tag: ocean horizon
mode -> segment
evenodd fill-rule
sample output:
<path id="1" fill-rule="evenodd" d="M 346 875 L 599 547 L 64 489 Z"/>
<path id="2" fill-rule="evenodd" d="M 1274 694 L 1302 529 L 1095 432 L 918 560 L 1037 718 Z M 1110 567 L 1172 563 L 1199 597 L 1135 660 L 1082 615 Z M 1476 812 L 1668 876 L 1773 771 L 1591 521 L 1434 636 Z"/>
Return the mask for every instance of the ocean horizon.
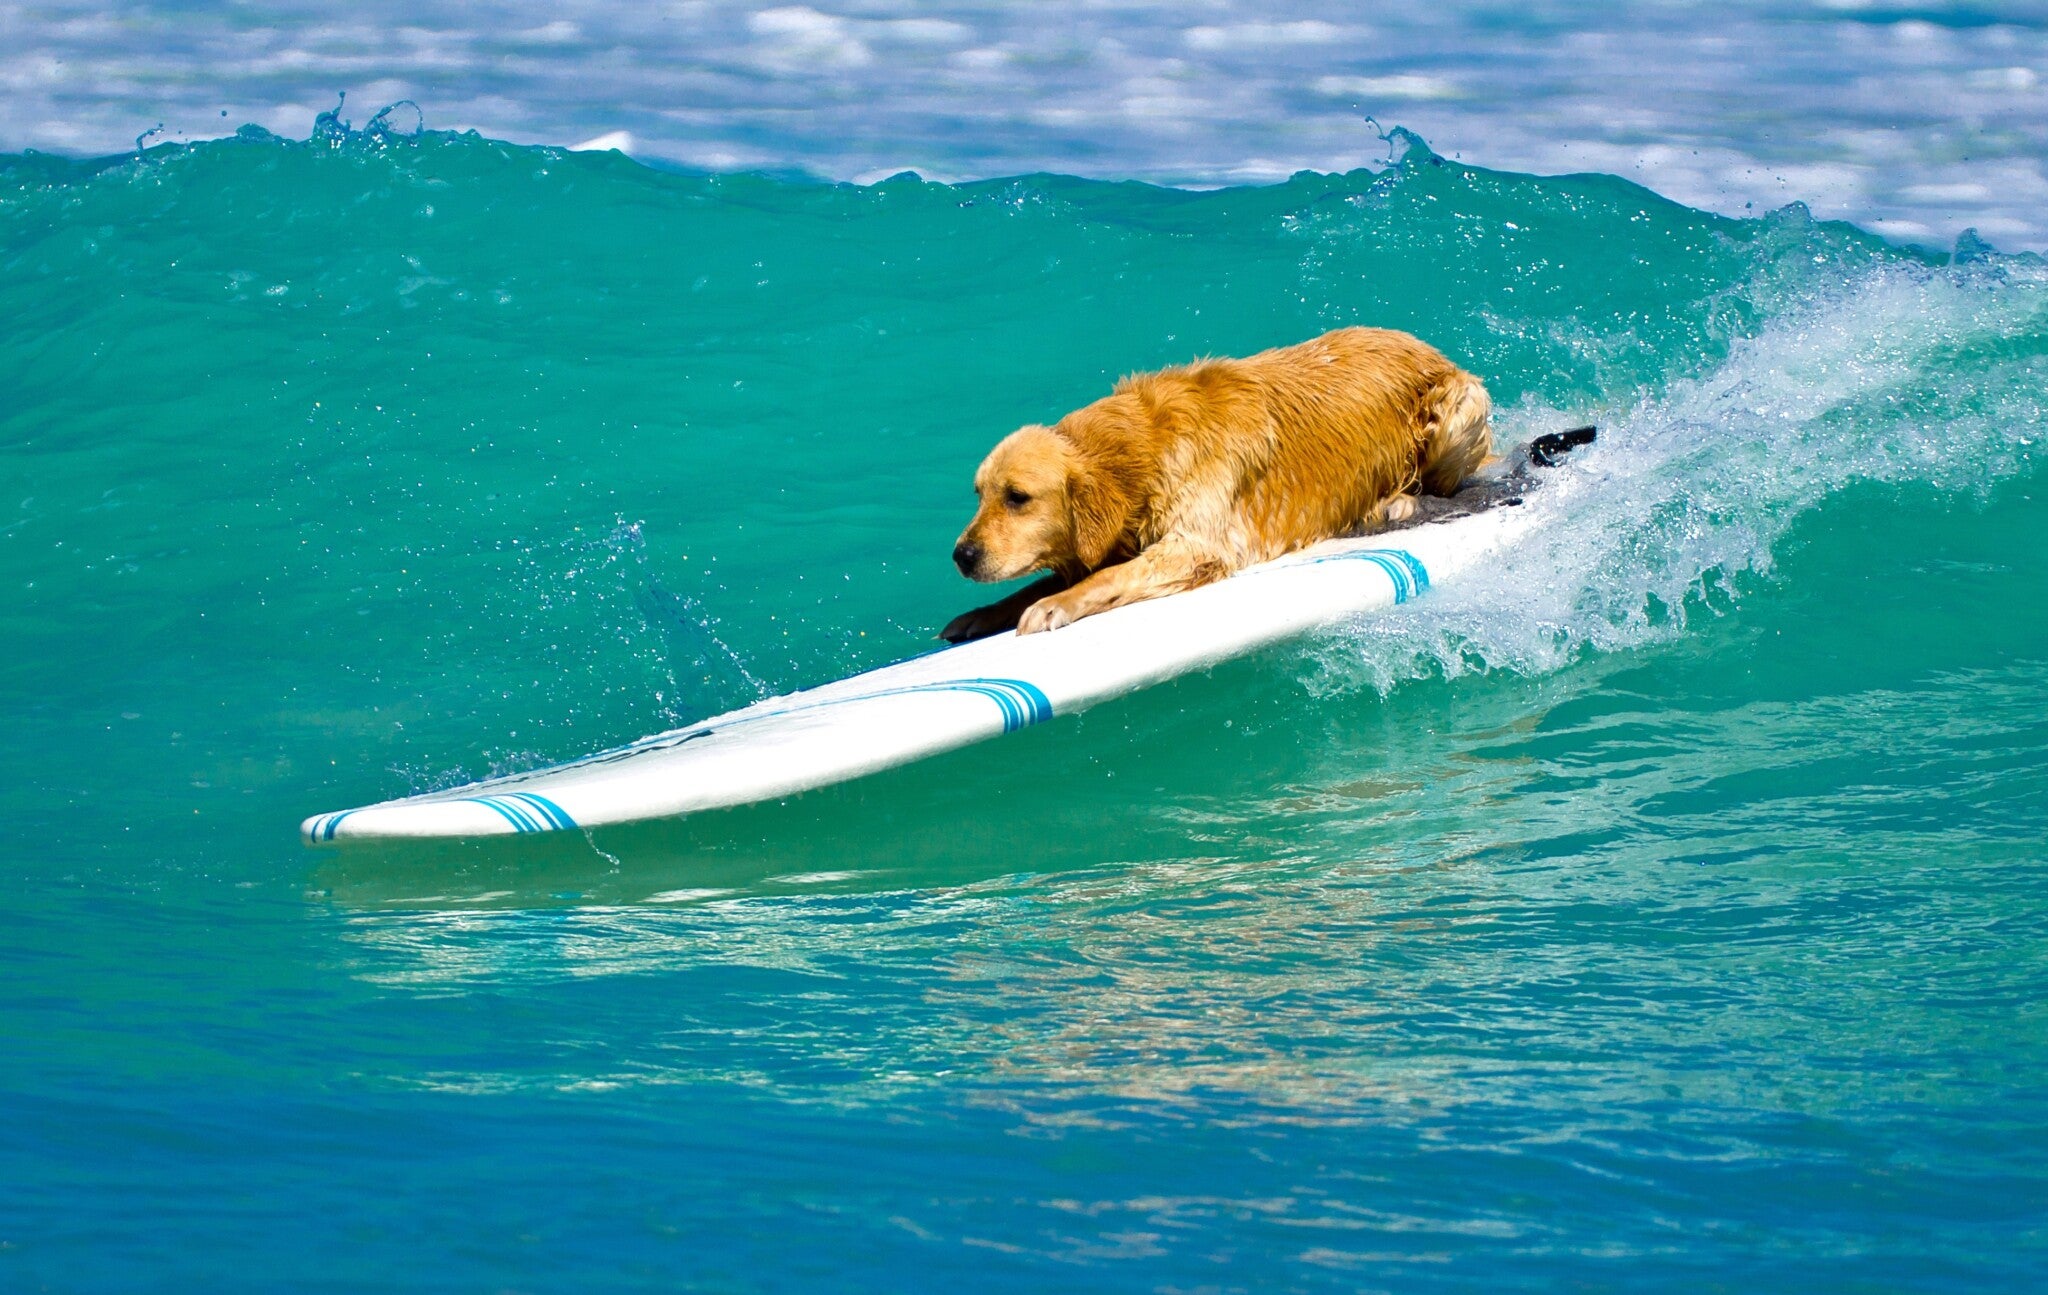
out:
<path id="1" fill-rule="evenodd" d="M 1948 247 L 1966 227 L 2004 251 L 2048 250 L 2048 9 L 2032 1 L 1801 0 L 1797 3 L 1390 3 L 1363 8 L 1209 0 L 1188 6 L 1070 0 L 1032 6 L 933 5 L 881 0 L 825 7 L 695 1 L 649 6 L 365 3 L 340 22 L 315 5 L 268 0 L 235 6 L 133 5 L 117 15 L 69 2 L 0 13 L 0 148 L 109 156 L 142 136 L 180 143 L 221 136 L 246 123 L 297 137 L 345 91 L 358 126 L 384 105 L 409 102 L 392 120 L 557 147 L 615 147 L 645 161 L 711 171 L 762 170 L 868 183 L 906 170 L 948 182 L 1043 172 L 1201 187 L 1273 183 L 1301 170 L 1344 172 L 1384 162 L 1383 129 L 1405 125 L 1452 158 L 1507 171 L 1622 175 L 1687 205 L 1732 215 L 1798 202 L 1904 242 Z"/>

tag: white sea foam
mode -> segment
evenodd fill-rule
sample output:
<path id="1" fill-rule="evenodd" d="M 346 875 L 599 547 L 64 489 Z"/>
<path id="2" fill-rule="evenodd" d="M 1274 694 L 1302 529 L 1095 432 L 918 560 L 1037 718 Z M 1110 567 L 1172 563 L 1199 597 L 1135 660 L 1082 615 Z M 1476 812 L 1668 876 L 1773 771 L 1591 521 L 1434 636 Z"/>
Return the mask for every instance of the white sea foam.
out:
<path id="1" fill-rule="evenodd" d="M 1418 602 L 1351 628 L 1318 649 L 1318 690 L 1370 685 L 1384 691 L 1403 678 L 1476 669 L 1550 671 L 1584 653 L 1631 647 L 1677 634 L 1689 617 L 1741 595 L 1745 584 L 1772 571 L 1774 547 L 1799 515 L 1854 482 L 1920 483 L 1945 491 L 1978 492 L 2030 466 L 2048 413 L 2048 366 L 2039 346 L 2013 346 L 2010 339 L 2048 335 L 2048 278 L 2037 265 L 2004 263 L 1939 269 L 1893 264 L 1864 271 L 1844 285 L 1800 290 L 1778 304 L 1773 318 L 1702 377 L 1680 381 L 1601 418 L 1601 440 L 1555 471 L 1562 489 L 1535 492 L 1526 504 L 1542 521 L 1537 532 L 1486 571 L 1465 577 Z M 1500 419 L 1504 433 L 1517 438 L 1576 420 L 1577 413 L 1525 405 Z"/>

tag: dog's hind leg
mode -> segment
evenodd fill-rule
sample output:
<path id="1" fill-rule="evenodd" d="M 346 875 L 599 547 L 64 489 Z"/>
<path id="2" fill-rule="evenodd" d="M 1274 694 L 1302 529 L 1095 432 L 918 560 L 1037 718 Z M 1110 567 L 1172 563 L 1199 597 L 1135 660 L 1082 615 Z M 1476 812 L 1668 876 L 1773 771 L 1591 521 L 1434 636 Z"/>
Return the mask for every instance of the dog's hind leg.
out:
<path id="1" fill-rule="evenodd" d="M 1422 410 L 1424 433 L 1418 472 L 1421 489 L 1432 495 L 1447 497 L 1455 493 L 1461 484 L 1489 459 L 1491 452 L 1490 399 L 1483 385 L 1473 376 L 1459 370 L 1435 386 L 1425 397 Z"/>

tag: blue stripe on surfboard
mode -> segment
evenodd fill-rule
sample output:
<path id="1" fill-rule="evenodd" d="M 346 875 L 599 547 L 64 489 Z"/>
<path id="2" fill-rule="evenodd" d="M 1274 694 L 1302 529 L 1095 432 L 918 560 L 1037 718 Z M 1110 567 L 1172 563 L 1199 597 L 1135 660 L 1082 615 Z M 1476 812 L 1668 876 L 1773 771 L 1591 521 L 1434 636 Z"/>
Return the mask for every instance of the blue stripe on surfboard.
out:
<path id="1" fill-rule="evenodd" d="M 1409 598 L 1429 589 L 1430 581 L 1426 568 L 1413 554 L 1397 549 L 1375 549 L 1363 551 L 1358 556 L 1370 558 L 1389 571 L 1398 584 L 1405 584 Z"/>
<path id="2" fill-rule="evenodd" d="M 973 678 L 938 682 L 869 695 L 875 697 L 907 693 L 943 691 L 963 691 L 985 696 L 996 702 L 1002 714 L 1005 734 L 1050 719 L 1053 713 L 1049 698 L 1035 685 L 1016 679 Z"/>
<path id="3" fill-rule="evenodd" d="M 516 800 L 502 797 L 492 797 L 493 800 L 511 812 L 525 824 L 526 830 L 533 831 L 545 830 L 539 817 L 527 806 Z"/>
<path id="4" fill-rule="evenodd" d="M 1318 555 L 1308 559 L 1300 565 L 1317 565 L 1334 562 L 1365 561 L 1380 569 L 1388 578 L 1393 587 L 1395 604 L 1400 604 L 1431 587 L 1426 567 L 1411 552 L 1395 549 L 1369 549 L 1356 551 Z"/>
<path id="5" fill-rule="evenodd" d="M 1394 589 L 1394 600 L 1397 605 L 1406 602 L 1416 590 L 1411 576 L 1404 566 L 1385 554 L 1375 551 L 1358 555 L 1361 559 L 1371 562 L 1387 575 Z"/>
<path id="6" fill-rule="evenodd" d="M 1022 710 L 1014 696 L 999 688 L 962 683 L 931 690 L 960 692 L 987 697 L 996 703 L 1003 719 L 1003 729 L 1006 734 L 1021 726 Z"/>
<path id="7" fill-rule="evenodd" d="M 516 816 L 526 825 L 527 830 L 534 831 L 543 830 L 540 820 L 524 805 L 517 801 L 498 797 L 492 798 Z"/>
<path id="8" fill-rule="evenodd" d="M 497 813 L 514 827 L 515 831 L 522 833 L 539 830 L 536 825 L 521 812 L 507 805 L 497 797 L 462 798 L 468 803 L 475 803 L 483 805 Z"/>
<path id="9" fill-rule="evenodd" d="M 1426 568 L 1412 553 L 1397 549 L 1382 550 L 1404 564 L 1408 569 L 1416 588 L 1416 593 L 1425 592 L 1431 587 L 1430 578 Z"/>
<path id="10" fill-rule="evenodd" d="M 550 826 L 555 829 L 574 829 L 577 825 L 571 816 L 553 801 L 534 793 L 527 792 L 507 793 L 509 798 L 520 800 L 534 807 L 547 819 Z"/>
<path id="11" fill-rule="evenodd" d="M 1053 707 L 1047 695 L 1036 685 L 1017 679 L 971 677 L 962 679 L 940 680 L 815 701 L 745 716 L 722 724 L 700 726 L 706 734 L 722 732 L 751 723 L 838 706 L 883 699 L 888 697 L 942 692 L 965 692 L 986 697 L 995 703 L 1003 717 L 1005 733 L 1042 722 L 1053 717 Z"/>
<path id="12" fill-rule="evenodd" d="M 1019 680 L 1005 680 L 1007 684 L 1018 692 L 1027 709 L 1026 724 L 1033 724 L 1050 720 L 1053 716 L 1052 703 L 1045 693 L 1035 685 Z"/>

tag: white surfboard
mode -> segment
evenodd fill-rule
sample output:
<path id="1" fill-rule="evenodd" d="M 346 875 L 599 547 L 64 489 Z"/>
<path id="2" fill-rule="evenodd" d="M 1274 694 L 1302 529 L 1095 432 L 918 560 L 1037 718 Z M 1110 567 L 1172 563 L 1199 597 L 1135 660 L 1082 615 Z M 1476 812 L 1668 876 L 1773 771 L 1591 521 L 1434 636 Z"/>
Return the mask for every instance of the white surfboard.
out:
<path id="1" fill-rule="evenodd" d="M 376 838 L 471 837 L 585 828 L 672 816 L 782 797 L 869 774 L 1011 732 L 1316 629 L 1412 599 L 1510 543 L 1532 523 L 1525 508 L 1496 507 L 1484 512 L 1371 537 L 1326 542 L 1193 591 L 1119 608 L 1056 630 L 1020 637 L 1009 631 L 757 704 L 570 762 L 456 788 L 307 818 L 303 837 L 317 843 Z"/>

